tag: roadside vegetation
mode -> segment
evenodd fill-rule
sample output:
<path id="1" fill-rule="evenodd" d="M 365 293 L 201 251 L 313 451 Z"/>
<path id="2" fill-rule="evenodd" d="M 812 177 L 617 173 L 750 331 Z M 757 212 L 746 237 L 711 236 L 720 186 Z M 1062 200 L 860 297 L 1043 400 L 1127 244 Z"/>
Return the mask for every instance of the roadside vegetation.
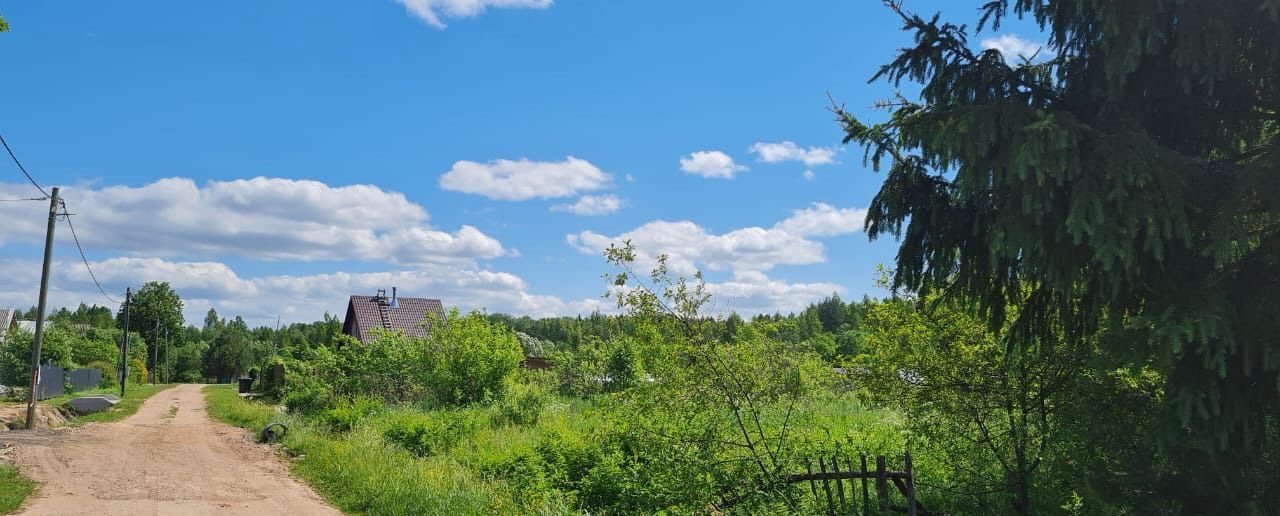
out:
<path id="1" fill-rule="evenodd" d="M 899 291 L 884 299 L 847 303 L 835 295 L 792 316 L 714 317 L 703 315 L 711 297 L 701 279 L 669 275 L 662 257 L 645 257 L 629 246 L 610 248 L 607 258 L 617 267 L 608 290 L 623 314 L 537 320 L 454 311 L 425 339 L 386 333 L 364 344 L 336 335 L 335 345 L 285 347 L 268 361 L 286 367 L 284 384 L 260 383 L 266 399 L 246 402 L 228 386 L 209 387 L 210 411 L 214 418 L 255 431 L 276 420 L 291 428 L 281 444 L 295 458 L 293 469 L 341 509 L 361 513 L 700 514 L 712 509 L 747 514 L 821 514 L 827 502 L 806 483 L 786 483 L 783 478 L 815 468 L 817 458 L 886 455 L 893 470 L 904 451 L 914 452 L 919 499 L 929 511 L 957 514 L 1022 513 L 1114 514 L 1177 511 L 1175 495 L 1142 495 L 1160 490 L 1160 478 L 1173 472 L 1149 434 L 1159 417 L 1159 375 L 1152 370 L 1098 369 L 1101 349 L 1087 341 L 1030 354 L 1010 344 L 1013 334 L 990 328 L 983 320 L 939 298 Z M 520 357 L 538 352 L 553 364 L 550 371 L 524 370 Z M 637 274 L 636 263 L 653 262 L 653 271 Z M 893 272 L 885 270 L 880 283 L 888 289 Z"/>
<path id="2" fill-rule="evenodd" d="M 35 483 L 21 476 L 16 469 L 8 465 L 0 464 L 0 514 L 8 514 L 16 511 L 25 499 L 29 495 L 35 490 Z"/>
<path id="3" fill-rule="evenodd" d="M 126 389 L 125 396 L 114 406 L 106 410 L 92 414 L 78 415 L 70 420 L 68 426 L 78 426 L 93 422 L 113 422 L 122 420 L 136 413 L 143 403 L 151 397 L 174 386 L 174 384 L 129 384 Z M 113 388 L 102 388 L 82 391 L 43 401 L 41 403 L 60 405 L 74 397 L 99 394 L 119 395 L 119 387 Z"/>

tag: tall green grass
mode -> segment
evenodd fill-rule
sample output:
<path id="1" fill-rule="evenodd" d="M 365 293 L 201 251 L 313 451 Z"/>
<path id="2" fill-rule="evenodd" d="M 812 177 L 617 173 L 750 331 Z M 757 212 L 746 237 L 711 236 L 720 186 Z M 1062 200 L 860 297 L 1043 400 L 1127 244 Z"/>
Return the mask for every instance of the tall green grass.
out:
<path id="1" fill-rule="evenodd" d="M 280 421 L 291 429 L 281 444 L 295 458 L 291 469 L 340 509 L 354 513 L 377 515 L 422 514 L 574 514 L 584 511 L 610 513 L 653 510 L 653 505 L 642 505 L 648 488 L 646 473 L 631 469 L 645 463 L 621 464 L 617 408 L 608 403 L 553 397 L 531 425 L 510 422 L 498 405 L 475 405 L 463 408 L 383 407 L 352 421 L 323 412 L 309 417 L 280 413 L 274 406 L 242 399 L 228 386 L 206 388 L 210 414 L 216 419 L 257 432 L 270 422 Z M 790 418 L 789 438 L 798 454 L 873 454 L 899 455 L 907 440 L 899 414 L 865 408 L 852 394 L 809 400 L 792 415 L 766 413 L 766 419 Z M 448 430 L 446 420 L 465 425 L 461 439 Z M 823 510 L 806 505 L 792 509 L 815 514 Z"/>
<path id="2" fill-rule="evenodd" d="M 0 465 L 0 514 L 9 514 L 16 511 L 28 495 L 34 491 L 35 483 L 21 476 L 14 468 L 4 465 Z"/>
<path id="3" fill-rule="evenodd" d="M 257 432 L 268 423 L 277 421 L 287 424 L 290 430 L 281 443 L 294 459 L 291 466 L 294 473 L 304 479 L 335 506 L 347 512 L 374 515 L 441 514 L 509 514 L 522 512 L 500 484 L 480 479 L 454 460 L 435 458 L 421 459 L 384 442 L 382 434 L 384 425 L 381 421 L 373 421 L 345 434 L 331 433 L 299 417 L 280 413 L 272 406 L 242 399 L 229 386 L 210 386 L 205 389 L 210 415 L 217 420 Z"/>

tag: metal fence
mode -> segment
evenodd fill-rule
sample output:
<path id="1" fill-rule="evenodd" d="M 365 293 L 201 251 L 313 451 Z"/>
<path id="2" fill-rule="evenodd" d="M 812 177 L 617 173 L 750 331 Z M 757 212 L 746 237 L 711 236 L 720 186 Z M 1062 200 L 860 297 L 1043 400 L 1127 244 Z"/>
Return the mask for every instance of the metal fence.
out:
<path id="1" fill-rule="evenodd" d="M 36 391 L 36 399 L 41 400 L 47 399 L 59 396 L 65 393 L 65 382 L 66 370 L 60 367 L 51 365 L 41 365 L 39 371 L 39 376 Z"/>
<path id="2" fill-rule="evenodd" d="M 82 368 L 71 371 L 67 375 L 67 379 L 70 384 L 73 391 L 79 391 L 96 388 L 101 385 L 102 377 L 102 371 L 94 368 Z"/>

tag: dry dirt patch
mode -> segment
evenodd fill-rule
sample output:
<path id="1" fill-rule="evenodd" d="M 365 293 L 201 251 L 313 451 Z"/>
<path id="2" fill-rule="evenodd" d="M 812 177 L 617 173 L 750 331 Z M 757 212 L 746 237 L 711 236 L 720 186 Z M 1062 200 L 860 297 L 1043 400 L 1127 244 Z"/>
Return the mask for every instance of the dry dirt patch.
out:
<path id="1" fill-rule="evenodd" d="M 9 455 L 23 474 L 41 485 L 19 514 L 82 515 L 242 514 L 251 515 L 281 514 L 336 515 L 341 513 L 324 503 L 312 490 L 289 475 L 288 468 L 271 447 L 254 443 L 249 432 L 212 421 L 207 415 L 201 385 L 181 385 L 150 397 L 133 416 L 116 423 L 92 423 L 81 428 L 0 433 L 0 448 L 12 443 Z"/>

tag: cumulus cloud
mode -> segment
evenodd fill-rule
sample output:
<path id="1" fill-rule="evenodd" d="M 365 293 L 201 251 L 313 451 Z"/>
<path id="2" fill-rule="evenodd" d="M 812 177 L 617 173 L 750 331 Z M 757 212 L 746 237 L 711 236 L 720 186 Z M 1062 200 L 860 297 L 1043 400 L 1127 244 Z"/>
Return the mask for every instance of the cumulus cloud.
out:
<path id="1" fill-rule="evenodd" d="M 994 49 L 999 51 L 1004 57 L 1006 61 L 1011 61 L 1018 57 L 1029 58 L 1034 55 L 1041 49 L 1042 45 L 1022 38 L 1016 35 L 1010 34 L 1005 34 L 997 37 L 984 39 L 979 43 L 984 50 Z"/>
<path id="2" fill-rule="evenodd" d="M 808 236 L 832 236 L 851 233 L 859 231 L 863 228 L 867 210 L 851 208 L 840 208 L 824 203 L 814 203 L 810 207 L 793 211 L 791 216 L 775 225 L 774 229 L 797 235 Z"/>
<path id="3" fill-rule="evenodd" d="M 499 8 L 521 8 L 544 9 L 552 4 L 554 0 L 395 0 L 400 4 L 404 5 L 407 11 L 433 26 L 442 29 L 447 27 L 442 18 L 464 18 L 477 16 L 490 7 Z"/>
<path id="4" fill-rule="evenodd" d="M 791 161 L 800 162 L 810 167 L 835 163 L 836 148 L 810 146 L 806 149 L 799 146 L 790 140 L 776 143 L 757 142 L 748 149 L 752 153 L 757 154 L 758 160 L 767 163 L 777 163 Z"/>
<path id="5" fill-rule="evenodd" d="M 368 185 L 332 186 L 316 181 L 258 177 L 252 179 L 208 182 L 202 186 L 187 178 L 162 179 L 142 186 L 65 187 L 62 194 L 73 214 L 82 244 L 96 249 L 154 256 L 208 257 L 231 256 L 257 260 L 353 260 L 402 264 L 437 263 L 467 263 L 477 259 L 492 259 L 507 254 L 502 243 L 467 224 L 451 232 L 430 228 L 428 210 L 399 194 Z M 46 208 L 39 203 L 0 203 L 0 243 L 40 243 L 44 234 L 42 213 Z M 0 198 L 24 191 L 21 185 L 0 183 Z M 60 241 L 70 242 L 66 232 L 59 234 Z"/>
<path id="6" fill-rule="evenodd" d="M 822 243 L 813 239 L 861 231 L 865 210 L 847 208 L 843 209 L 818 202 L 807 208 L 793 211 L 792 215 L 769 228 L 757 227 L 740 228 L 721 234 L 714 234 L 690 221 L 653 221 L 613 237 L 589 231 L 566 235 L 566 243 L 585 254 L 599 254 L 610 245 L 631 241 L 637 251 L 637 263 L 643 268 L 650 268 L 658 255 L 667 254 L 670 269 L 679 274 L 690 274 L 704 266 L 711 271 L 764 272 L 781 265 L 801 265 L 825 262 L 825 249 Z"/>
<path id="7" fill-rule="evenodd" d="M 849 234 L 861 231 L 866 214 L 864 209 L 838 207 L 823 203 L 815 203 L 807 207 L 795 210 L 786 218 L 768 227 L 747 227 L 716 234 L 690 221 L 652 221 L 613 237 L 589 231 L 566 235 L 566 243 L 585 254 L 599 254 L 610 245 L 620 245 L 629 240 L 635 248 L 637 269 L 644 271 L 656 266 L 658 255 L 667 255 L 667 264 L 671 273 L 688 276 L 698 270 L 729 272 L 731 280 L 707 282 L 714 304 L 706 309 L 709 314 L 725 314 L 732 312 L 748 315 L 798 310 L 833 293 L 847 291 L 842 285 L 826 282 L 794 283 L 771 277 L 766 272 L 783 265 L 803 265 L 826 262 L 825 247 L 817 238 Z"/>
<path id="8" fill-rule="evenodd" d="M 572 196 L 581 192 L 599 190 L 610 186 L 613 177 L 588 161 L 569 156 L 564 161 L 552 162 L 539 162 L 522 159 L 516 161 L 501 159 L 483 163 L 468 161 L 459 161 L 439 179 L 440 188 L 448 190 L 481 195 L 495 200 L 518 201 L 539 198 L 546 199 Z"/>
<path id="9" fill-rule="evenodd" d="M 372 295 L 378 289 L 398 287 L 401 295 L 440 298 L 447 306 L 541 316 L 591 312 L 608 306 L 599 299 L 564 301 L 557 297 L 530 293 L 530 285 L 516 275 L 470 267 L 427 265 L 412 269 L 381 272 L 338 272 L 303 275 L 272 275 L 250 278 L 242 277 L 224 263 L 213 261 L 168 261 L 156 258 L 119 257 L 90 263 L 98 278 L 109 292 L 122 292 L 127 285 L 137 286 L 147 281 L 166 281 L 183 297 L 187 321 L 200 321 L 207 309 L 214 308 L 224 315 L 243 314 L 251 324 L 273 323 L 277 314 L 286 322 L 307 322 L 317 320 L 326 312 L 342 316 L 348 296 L 354 294 Z M 55 261 L 50 296 L 50 306 L 76 306 L 79 302 L 105 303 L 80 261 Z M 0 276 L 0 306 L 31 306 L 39 280 L 40 262 L 28 259 L 0 259 L 0 267 L 7 272 Z"/>
<path id="10" fill-rule="evenodd" d="M 722 151 L 714 150 L 710 151 L 695 151 L 687 157 L 680 158 L 680 168 L 684 172 L 710 178 L 718 178 L 731 179 L 735 173 L 746 171 L 747 167 L 736 164 L 732 158 Z"/>
<path id="11" fill-rule="evenodd" d="M 624 201 L 614 195 L 610 194 L 601 196 L 589 195 L 585 195 L 581 197 L 573 204 L 565 204 L 552 206 L 551 211 L 561 211 L 571 213 L 577 215 L 603 215 L 615 213 L 622 208 Z"/>
<path id="12" fill-rule="evenodd" d="M 791 283 L 767 277 L 762 273 L 750 271 L 736 273 L 729 281 L 708 283 L 708 290 L 716 305 L 709 307 L 714 314 L 726 314 L 732 312 L 747 315 L 766 313 L 795 311 L 835 293 L 845 293 L 846 289 L 841 285 L 825 282 L 803 283 Z"/>

